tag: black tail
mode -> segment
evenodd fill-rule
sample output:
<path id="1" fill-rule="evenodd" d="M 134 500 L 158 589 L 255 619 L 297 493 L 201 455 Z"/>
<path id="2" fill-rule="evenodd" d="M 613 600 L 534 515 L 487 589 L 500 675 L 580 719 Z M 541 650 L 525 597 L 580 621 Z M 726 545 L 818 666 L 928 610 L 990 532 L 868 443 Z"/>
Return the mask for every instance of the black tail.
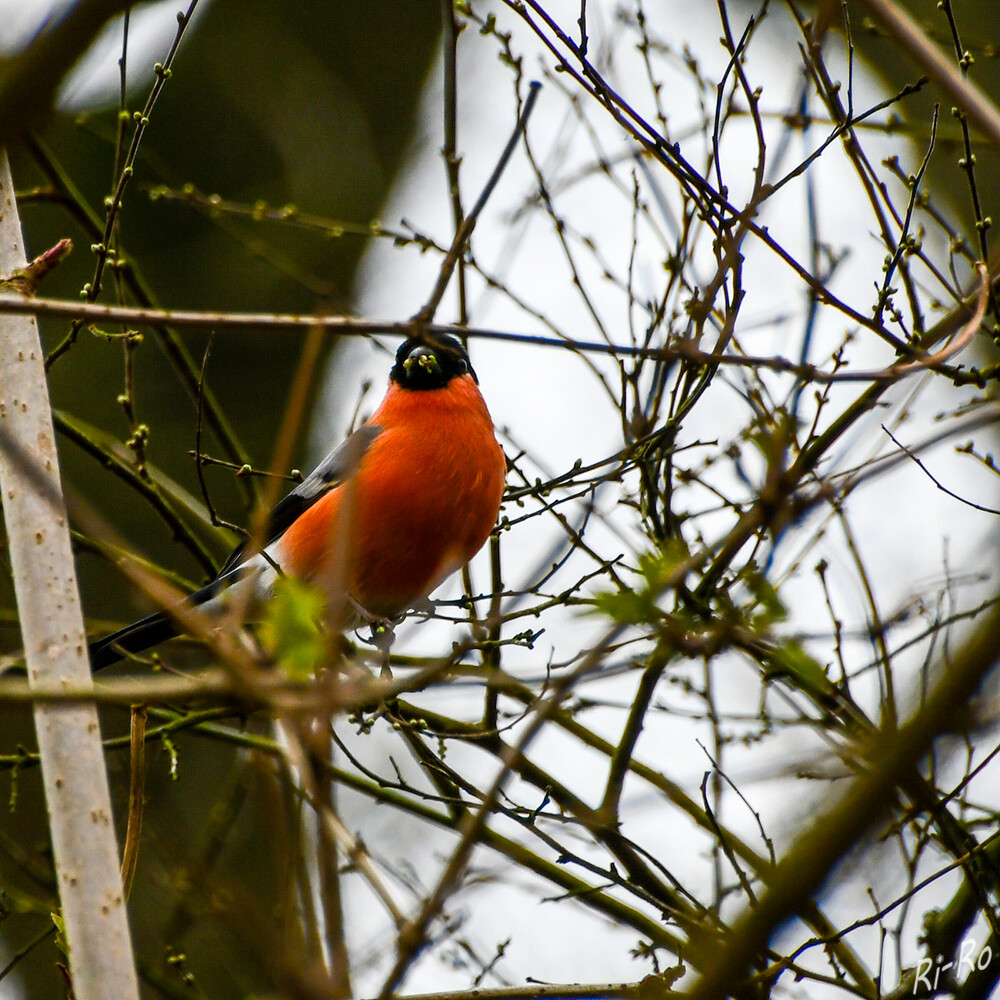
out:
<path id="1" fill-rule="evenodd" d="M 89 644 L 89 650 L 91 669 L 95 672 L 120 660 L 130 653 L 137 653 L 179 634 L 176 626 L 172 620 L 163 613 L 154 613 L 101 639 Z"/>
<path id="2" fill-rule="evenodd" d="M 158 611 L 110 635 L 89 644 L 91 667 L 94 672 L 123 659 L 129 654 L 138 653 L 180 634 L 180 630 L 169 616 Z M 184 603 L 190 607 L 198 607 L 208 604 L 223 591 L 227 590 L 245 578 L 260 570 L 252 559 L 223 573 L 208 584 L 185 599 Z"/>

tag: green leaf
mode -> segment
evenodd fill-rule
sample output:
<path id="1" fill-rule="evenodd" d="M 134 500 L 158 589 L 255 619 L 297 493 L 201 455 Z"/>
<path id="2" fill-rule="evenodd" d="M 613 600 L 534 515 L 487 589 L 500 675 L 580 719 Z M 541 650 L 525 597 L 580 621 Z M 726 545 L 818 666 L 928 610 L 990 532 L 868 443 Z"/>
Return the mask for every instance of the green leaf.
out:
<path id="1" fill-rule="evenodd" d="M 592 613 L 601 614 L 619 623 L 626 624 L 652 623 L 662 617 L 662 613 L 653 599 L 649 591 L 645 589 L 639 592 L 627 591 L 599 593 L 593 600 L 592 607 L 586 610 Z"/>
<path id="2" fill-rule="evenodd" d="M 767 653 L 767 665 L 775 672 L 789 677 L 797 687 L 810 694 L 824 697 L 833 693 L 833 686 L 830 682 L 823 667 L 803 649 L 797 640 L 788 640 Z"/>
<path id="3" fill-rule="evenodd" d="M 325 599 L 319 590 L 310 584 L 292 577 L 281 577 L 275 582 L 274 597 L 267 604 L 265 617 L 260 626 L 259 636 L 262 643 L 291 680 L 308 680 L 328 656 L 328 637 L 322 626 L 326 609 Z"/>
<path id="4" fill-rule="evenodd" d="M 56 946 L 64 955 L 69 956 L 69 946 L 66 937 L 64 920 L 60 912 L 51 912 L 50 917 L 56 928 L 56 936 L 54 942 Z"/>
<path id="5" fill-rule="evenodd" d="M 783 621 L 787 616 L 787 610 L 780 598 L 777 590 L 768 580 L 764 574 L 758 571 L 753 571 L 747 575 L 745 582 L 747 587 L 754 597 L 754 605 L 746 614 L 751 629 L 764 629 L 776 623 Z"/>
<path id="6" fill-rule="evenodd" d="M 654 624 L 663 620 L 664 612 L 657 604 L 660 598 L 674 580 L 677 569 L 690 555 L 685 543 L 678 539 L 670 539 L 661 551 L 643 553 L 639 557 L 637 571 L 639 582 L 635 589 L 597 593 L 588 612 L 604 615 L 621 624 Z"/>

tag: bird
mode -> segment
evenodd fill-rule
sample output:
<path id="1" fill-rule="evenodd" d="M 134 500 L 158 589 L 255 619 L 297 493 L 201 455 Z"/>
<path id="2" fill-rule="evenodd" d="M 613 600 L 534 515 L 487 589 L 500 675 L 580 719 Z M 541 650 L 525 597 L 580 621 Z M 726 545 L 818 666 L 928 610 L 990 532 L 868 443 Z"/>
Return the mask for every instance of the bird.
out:
<path id="1" fill-rule="evenodd" d="M 444 579 L 470 561 L 488 539 L 497 521 L 508 465 L 463 342 L 452 334 L 426 334 L 408 337 L 397 349 L 384 398 L 369 418 L 278 503 L 268 517 L 264 551 L 253 553 L 244 542 L 231 553 L 214 580 L 186 598 L 185 604 L 216 615 L 250 587 L 250 604 L 267 600 L 281 574 L 308 580 L 324 593 L 336 628 L 394 619 L 424 600 Z M 157 612 L 89 644 L 91 667 L 95 671 L 180 634 L 170 613 Z"/>

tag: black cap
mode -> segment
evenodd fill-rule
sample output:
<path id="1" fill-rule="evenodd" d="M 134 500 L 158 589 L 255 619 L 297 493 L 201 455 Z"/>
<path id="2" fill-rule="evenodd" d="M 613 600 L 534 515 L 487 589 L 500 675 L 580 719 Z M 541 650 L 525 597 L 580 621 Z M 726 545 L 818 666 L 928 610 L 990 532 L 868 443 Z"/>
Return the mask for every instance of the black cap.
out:
<path id="1" fill-rule="evenodd" d="M 390 379 L 405 388 L 415 390 L 426 390 L 443 388 L 452 379 L 469 373 L 478 384 L 478 380 L 471 366 L 467 352 L 458 338 L 450 334 L 438 334 L 420 338 L 409 338 L 403 342 L 397 351 L 394 365 L 390 372 Z"/>

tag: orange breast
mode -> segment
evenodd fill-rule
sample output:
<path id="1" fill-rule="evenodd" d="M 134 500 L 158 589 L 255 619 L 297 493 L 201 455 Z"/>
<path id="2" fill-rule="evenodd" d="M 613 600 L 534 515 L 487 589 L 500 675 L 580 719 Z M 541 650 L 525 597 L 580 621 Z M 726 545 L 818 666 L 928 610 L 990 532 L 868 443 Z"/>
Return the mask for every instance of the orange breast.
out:
<path id="1" fill-rule="evenodd" d="M 355 475 L 314 504 L 284 533 L 277 554 L 285 571 L 313 580 L 327 592 L 333 606 L 342 604 L 345 592 L 372 615 L 392 617 L 427 596 L 449 574 L 466 563 L 483 546 L 497 518 L 507 468 L 485 404 L 471 376 L 461 376 L 439 390 L 411 391 L 392 385 L 370 422 L 383 428 L 363 458 Z"/>

